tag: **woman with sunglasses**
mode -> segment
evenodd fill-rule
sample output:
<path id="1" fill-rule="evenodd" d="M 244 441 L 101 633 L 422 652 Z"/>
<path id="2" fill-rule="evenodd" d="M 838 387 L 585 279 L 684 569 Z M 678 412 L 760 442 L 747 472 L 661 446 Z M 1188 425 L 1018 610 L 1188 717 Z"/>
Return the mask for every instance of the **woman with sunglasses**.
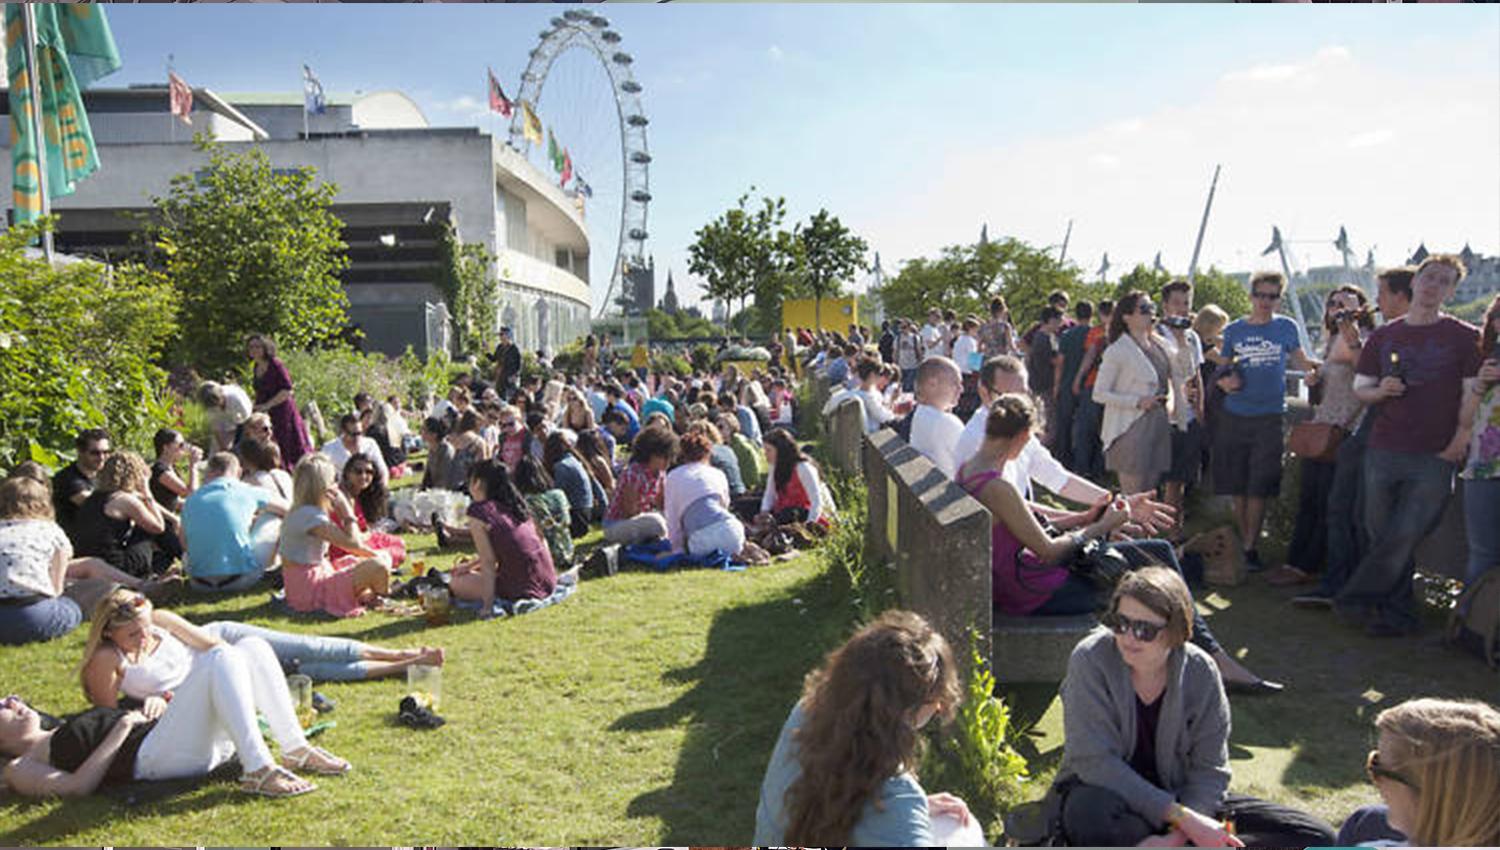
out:
<path id="1" fill-rule="evenodd" d="M 922 750 L 921 729 L 936 717 L 945 723 L 952 720 L 962 695 L 950 644 L 919 615 L 904 611 L 887 611 L 829 654 L 820 668 L 807 676 L 801 699 L 794 705 L 775 746 L 761 787 L 754 838 L 756 846 L 977 846 L 985 842 L 977 823 L 962 800 L 946 792 L 928 796 L 915 774 Z"/>
<path id="2" fill-rule="evenodd" d="M 149 698 L 140 711 L 118 707 L 112 695 L 107 704 L 51 723 L 15 696 L 0 701 L 0 753 L 6 757 L 4 775 L 7 786 L 25 796 L 83 796 L 105 783 L 205 776 L 237 754 L 245 770 L 240 787 L 246 792 L 279 798 L 311 792 L 316 786 L 291 772 L 291 768 L 321 775 L 341 775 L 351 769 L 348 762 L 309 744 L 299 724 L 284 675 L 269 644 L 252 636 L 231 645 L 167 612 L 152 614 L 148 601 L 132 591 L 120 591 L 104 599 L 96 609 L 83 676 L 86 687 L 99 667 L 97 650 L 108 640 L 121 661 L 135 664 L 125 669 L 129 687 L 150 688 L 163 671 L 143 663 L 153 646 L 158 657 L 185 656 L 184 674 L 173 682 L 170 698 Z M 274 761 L 256 721 L 257 712 L 264 717 L 283 755 L 280 766 Z M 148 625 L 148 621 L 168 623 L 171 629 Z"/>
<path id="3" fill-rule="evenodd" d="M 1119 299 L 1108 328 L 1109 344 L 1102 355 L 1092 399 L 1104 407 L 1101 433 L 1107 469 L 1118 474 L 1122 491 L 1132 493 L 1153 490 L 1171 465 L 1171 425 L 1167 412 L 1171 396 L 1171 364 L 1165 341 L 1154 331 L 1156 309 L 1145 292 L 1131 291 Z"/>
<path id="4" fill-rule="evenodd" d="M 379 530 L 370 530 L 371 525 L 389 517 L 389 493 L 372 459 L 364 454 L 355 454 L 345 464 L 340 477 L 340 489 L 347 498 L 334 506 L 335 510 L 330 516 L 335 526 L 345 531 L 357 527 L 363 538 L 365 548 L 390 555 L 392 569 L 400 566 L 406 557 L 406 543 L 401 537 Z M 334 544 L 330 550 L 330 557 L 335 559 L 352 553 Z M 351 510 L 347 516 L 341 509 L 345 504 Z"/>
<path id="5" fill-rule="evenodd" d="M 1360 809 L 1347 819 L 1338 833 L 1337 845 L 1438 846 L 1500 846 L 1500 736 L 1500 710 L 1482 702 L 1425 698 L 1407 701 L 1377 714 L 1378 744 L 1366 757 L 1366 773 L 1385 803 Z"/>
<path id="6" fill-rule="evenodd" d="M 1062 827 L 1069 844 L 1104 846 L 1150 845 L 1159 846 L 1325 846 L 1333 840 L 1333 829 L 1308 815 L 1280 805 L 1228 792 L 1230 709 L 1214 659 L 1190 641 L 1194 631 L 1193 600 L 1180 574 L 1166 567 L 1148 567 L 1125 574 L 1116 587 L 1100 628 L 1083 639 L 1073 651 L 1061 689 L 1066 744 L 1053 792 L 1060 797 Z"/>
<path id="7" fill-rule="evenodd" d="M 1105 500 L 1098 508 L 1054 518 L 1044 527 L 1015 486 L 1004 478 L 1003 469 L 1022 454 L 1036 427 L 1037 412 L 1029 397 L 1008 392 L 992 403 L 985 425 L 984 437 L 976 454 L 960 466 L 955 482 L 989 510 L 992 516 L 992 554 L 993 602 L 997 612 L 1008 617 L 1089 615 L 1107 603 L 1097 583 L 1071 572 L 1066 564 L 1087 541 L 1107 539 L 1129 519 L 1128 506 L 1115 504 L 1120 500 Z M 1222 649 L 1202 617 L 1193 611 L 1192 641 L 1215 661 L 1231 690 L 1249 694 L 1270 694 L 1283 690 L 1282 684 L 1263 680 Z M 1135 568 L 1161 563 L 1181 573 L 1173 546 L 1162 540 L 1134 540 L 1107 544 Z"/>

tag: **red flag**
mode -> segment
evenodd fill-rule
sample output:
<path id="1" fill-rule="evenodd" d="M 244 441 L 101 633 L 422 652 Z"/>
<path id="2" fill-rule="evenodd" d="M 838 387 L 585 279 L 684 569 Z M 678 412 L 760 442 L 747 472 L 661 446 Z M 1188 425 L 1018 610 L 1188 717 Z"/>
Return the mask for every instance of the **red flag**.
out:
<path id="1" fill-rule="evenodd" d="M 505 95 L 492 70 L 487 69 L 489 86 L 489 107 L 491 111 L 499 113 L 504 117 L 510 117 L 512 113 L 512 102 Z"/>
<path id="2" fill-rule="evenodd" d="M 560 186 L 565 186 L 573 176 L 573 167 L 570 154 L 565 150 L 563 154 L 563 167 L 561 177 Z"/>
<path id="3" fill-rule="evenodd" d="M 193 99 L 192 89 L 185 81 L 173 72 L 169 72 L 169 97 L 171 114 L 178 117 L 185 124 L 191 124 L 191 115 Z"/>

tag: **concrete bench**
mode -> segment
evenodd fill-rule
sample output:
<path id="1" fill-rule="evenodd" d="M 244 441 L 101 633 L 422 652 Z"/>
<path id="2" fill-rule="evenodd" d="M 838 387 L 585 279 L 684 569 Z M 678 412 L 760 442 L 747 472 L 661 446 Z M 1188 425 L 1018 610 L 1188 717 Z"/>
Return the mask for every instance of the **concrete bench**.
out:
<path id="1" fill-rule="evenodd" d="M 828 446 L 833 466 L 847 475 L 857 475 L 861 470 L 861 447 L 864 435 L 864 408 L 860 398 L 846 397 L 835 409 L 828 421 Z"/>
<path id="2" fill-rule="evenodd" d="M 992 667 L 997 680 L 1002 683 L 1056 682 L 1061 680 L 1073 649 L 1082 638 L 1099 623 L 1093 615 L 1059 617 L 1012 617 L 996 616 L 993 621 L 993 636 Z"/>
<path id="3" fill-rule="evenodd" d="M 967 654 L 971 627 L 978 633 L 982 651 L 990 657 L 996 677 L 1002 683 L 1057 682 L 1063 677 L 1072 647 L 1096 624 L 1093 617 L 1037 618 L 995 618 L 992 607 L 991 542 L 992 520 L 989 512 L 892 431 L 882 430 L 863 437 L 863 469 L 868 495 L 869 520 L 865 552 L 872 564 L 889 564 L 894 571 L 899 604 L 924 616 L 938 628 L 960 654 Z"/>

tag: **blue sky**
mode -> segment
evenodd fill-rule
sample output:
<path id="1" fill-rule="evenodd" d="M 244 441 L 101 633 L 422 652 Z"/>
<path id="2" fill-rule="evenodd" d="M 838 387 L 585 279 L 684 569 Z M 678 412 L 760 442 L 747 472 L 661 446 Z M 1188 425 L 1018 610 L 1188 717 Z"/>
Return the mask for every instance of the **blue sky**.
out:
<path id="1" fill-rule="evenodd" d="M 1378 263 L 1395 263 L 1424 238 L 1430 247 L 1500 252 L 1500 7 L 1492 5 L 1395 6 L 1227 5 L 694 5 L 595 6 L 623 36 L 651 121 L 651 242 L 661 282 L 670 266 L 690 299 L 697 295 L 684 266 L 693 231 L 750 187 L 786 197 L 793 218 L 827 207 L 880 250 L 885 268 L 976 236 L 981 225 L 1040 244 L 1059 243 L 1069 217 L 1077 220 L 1068 254 L 1091 273 L 1107 250 L 1116 273 L 1161 251 L 1168 267 L 1184 270 L 1213 165 L 1225 164 L 1203 260 L 1233 269 L 1255 268 L 1274 222 L 1293 240 L 1331 240 L 1343 223 L 1361 256 L 1373 244 Z M 492 66 L 510 92 L 555 5 L 235 5 L 113 6 L 108 10 L 126 65 L 110 84 L 159 80 L 167 53 L 190 83 L 223 91 L 297 89 L 300 63 L 310 62 L 330 91 L 401 89 L 419 102 L 434 125 L 481 124 L 484 67 Z M 589 94 L 592 73 L 574 56 L 572 71 L 559 70 L 554 119 L 543 97 L 543 118 L 570 132 L 583 159 L 618 157 L 602 102 Z M 1296 264 L 1336 262 L 1331 245 L 1299 243 Z M 582 162 L 585 173 L 609 174 L 617 164 Z M 596 258 L 614 249 L 595 243 Z"/>

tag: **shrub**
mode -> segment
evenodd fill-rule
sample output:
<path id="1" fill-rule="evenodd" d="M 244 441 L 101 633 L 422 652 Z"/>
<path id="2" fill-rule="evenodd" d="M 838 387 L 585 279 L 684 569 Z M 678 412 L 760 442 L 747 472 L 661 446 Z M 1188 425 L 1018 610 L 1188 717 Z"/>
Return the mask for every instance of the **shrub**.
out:
<path id="1" fill-rule="evenodd" d="M 717 355 L 716 349 L 708 343 L 698 343 L 692 347 L 689 357 L 694 371 L 707 373 L 712 371 Z"/>
<path id="2" fill-rule="evenodd" d="M 652 371 L 660 374 L 669 372 L 678 377 L 688 377 L 694 369 L 688 359 L 678 354 L 667 352 L 661 352 L 652 356 L 650 363 Z"/>
<path id="3" fill-rule="evenodd" d="M 1011 724 L 1010 708 L 994 693 L 995 679 L 982 652 L 978 632 L 972 632 L 968 651 L 969 665 L 964 697 L 951 728 L 931 731 L 938 745 L 929 749 L 921 775 L 930 786 L 948 788 L 966 801 L 989 835 L 999 833 L 1001 818 L 1021 796 L 1021 786 L 1028 778 L 1027 762 L 1012 745 L 1016 731 Z"/>
<path id="4" fill-rule="evenodd" d="M 0 235 L 0 383 L 0 465 L 8 469 L 29 458 L 56 469 L 71 452 L 75 433 L 89 427 L 108 427 L 119 445 L 135 447 L 148 440 L 156 428 L 173 420 L 165 373 L 155 362 L 176 332 L 176 303 L 171 286 L 160 275 L 131 263 L 111 269 L 89 261 L 53 268 L 40 260 L 26 258 L 23 249 L 51 220 L 32 225 L 18 225 Z"/>

